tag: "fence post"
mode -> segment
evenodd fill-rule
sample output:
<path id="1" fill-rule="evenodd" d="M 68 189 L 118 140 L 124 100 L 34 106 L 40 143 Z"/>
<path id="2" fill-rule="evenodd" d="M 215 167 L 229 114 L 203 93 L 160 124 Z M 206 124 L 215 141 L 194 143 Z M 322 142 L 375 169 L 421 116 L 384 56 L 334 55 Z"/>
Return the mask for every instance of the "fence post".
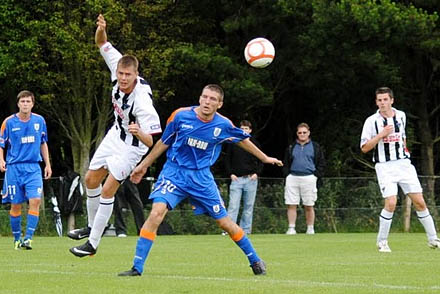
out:
<path id="1" fill-rule="evenodd" d="M 68 216 L 67 221 L 67 231 L 71 231 L 71 230 L 75 229 L 75 215 L 74 213 L 70 213 Z"/>
<path id="2" fill-rule="evenodd" d="M 404 229 L 403 227 L 404 232 L 408 232 L 410 231 L 411 215 L 411 208 L 412 202 L 410 198 L 411 197 L 406 196 L 404 202 L 403 211 L 404 209 L 403 214 L 404 219 L 403 221 Z"/>

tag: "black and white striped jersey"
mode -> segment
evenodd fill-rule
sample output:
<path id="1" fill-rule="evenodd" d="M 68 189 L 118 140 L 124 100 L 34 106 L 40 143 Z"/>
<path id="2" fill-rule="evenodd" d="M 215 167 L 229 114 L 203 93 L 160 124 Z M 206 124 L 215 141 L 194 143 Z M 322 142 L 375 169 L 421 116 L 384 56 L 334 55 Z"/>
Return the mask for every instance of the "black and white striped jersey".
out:
<path id="1" fill-rule="evenodd" d="M 378 111 L 374 114 L 367 118 L 364 124 L 361 137 L 360 145 L 361 147 L 383 130 L 386 125 L 394 125 L 394 132 L 389 135 L 388 137 L 381 139 L 374 149 L 373 162 L 384 162 L 402 159 L 409 158 L 410 154 L 405 145 L 405 140 L 406 136 L 405 132 L 406 122 L 406 116 L 404 112 L 393 108 L 394 116 L 387 118 L 383 117 Z"/>
<path id="2" fill-rule="evenodd" d="M 152 91 L 150 86 L 145 79 L 138 76 L 135 88 L 130 94 L 126 94 L 120 91 L 116 75 L 117 64 L 122 54 L 108 42 L 100 48 L 100 52 L 111 72 L 111 79 L 113 83 L 112 98 L 115 120 L 113 127 L 117 129 L 121 140 L 130 145 L 139 147 L 148 151 L 148 147 L 139 140 L 128 132 L 128 125 L 133 122 L 137 123 L 143 131 L 148 134 L 156 134 L 162 132 L 159 116 L 153 105 L 152 98 Z"/>

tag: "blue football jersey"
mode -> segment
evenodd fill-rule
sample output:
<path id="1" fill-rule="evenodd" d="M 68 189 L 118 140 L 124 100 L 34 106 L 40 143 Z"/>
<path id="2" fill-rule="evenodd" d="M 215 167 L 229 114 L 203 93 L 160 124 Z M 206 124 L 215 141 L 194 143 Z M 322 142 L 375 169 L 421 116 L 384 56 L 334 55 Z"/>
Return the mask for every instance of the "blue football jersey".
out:
<path id="1" fill-rule="evenodd" d="M 47 127 L 44 118 L 40 115 L 31 112 L 30 120 L 24 122 L 20 120 L 17 114 L 12 115 L 5 119 L 2 124 L 0 134 L 0 148 L 7 149 L 6 160 L 6 164 L 23 163 L 34 163 L 42 161 L 41 150 L 41 144 L 47 142 Z"/>
<path id="2" fill-rule="evenodd" d="M 167 158 L 182 167 L 193 169 L 201 169 L 212 166 L 220 156 L 222 143 L 237 143 L 251 136 L 239 128 L 235 127 L 231 121 L 220 114 L 216 113 L 211 121 L 204 121 L 198 117 L 195 111 L 196 106 L 177 109 L 172 113 L 167 122 L 167 125 L 161 139 L 164 144 L 170 145 L 167 152 Z"/>

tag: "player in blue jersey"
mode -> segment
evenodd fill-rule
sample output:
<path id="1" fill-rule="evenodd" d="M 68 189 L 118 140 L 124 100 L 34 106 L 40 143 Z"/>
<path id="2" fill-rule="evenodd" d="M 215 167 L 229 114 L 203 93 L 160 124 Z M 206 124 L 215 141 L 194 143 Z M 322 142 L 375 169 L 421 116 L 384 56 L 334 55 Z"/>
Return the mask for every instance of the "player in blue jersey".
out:
<path id="1" fill-rule="evenodd" d="M 160 140 L 156 143 L 151 152 L 134 170 L 131 175 L 131 181 L 138 183 L 151 165 L 163 152 L 167 151 L 167 160 L 160 174 L 154 189 L 149 198 L 153 200 L 153 205 L 149 216 L 142 227 L 136 248 L 133 267 L 129 270 L 118 274 L 122 276 L 138 276 L 142 274 L 144 265 L 156 235 L 157 229 L 168 211 L 176 207 L 183 200 L 188 197 L 193 207 L 194 214 L 206 214 L 214 218 L 219 227 L 228 233 L 231 238 L 242 250 L 248 258 L 254 274 L 259 275 L 267 273 L 265 263 L 261 260 L 244 232 L 228 215 L 210 169 L 220 155 L 222 143 L 235 143 L 258 158 L 264 163 L 282 165 L 280 160 L 267 156 L 249 140 L 250 135 L 233 125 L 231 121 L 216 112 L 223 104 L 223 91 L 220 86 L 211 84 L 204 87 L 199 100 L 199 105 L 176 110 L 167 121 L 167 126 Z"/>
<path id="2" fill-rule="evenodd" d="M 19 93 L 17 97 L 17 103 L 19 112 L 10 116 L 4 120 L 1 126 L 0 137 L 0 171 L 5 172 L 5 178 L 2 193 L 2 203 L 11 203 L 10 218 L 11 227 L 14 238 L 14 248 L 32 249 L 32 239 L 39 220 L 39 210 L 43 186 L 41 169 L 39 163 L 43 159 L 45 164 L 44 173 L 45 179 L 49 179 L 52 173 L 47 142 L 47 129 L 45 121 L 43 117 L 37 114 L 31 112 L 35 102 L 34 94 L 30 91 L 24 90 Z M 21 217 L 22 203 L 29 201 L 26 230 L 24 239 L 21 238 Z M 3 156 L 6 149 L 6 162 Z"/>

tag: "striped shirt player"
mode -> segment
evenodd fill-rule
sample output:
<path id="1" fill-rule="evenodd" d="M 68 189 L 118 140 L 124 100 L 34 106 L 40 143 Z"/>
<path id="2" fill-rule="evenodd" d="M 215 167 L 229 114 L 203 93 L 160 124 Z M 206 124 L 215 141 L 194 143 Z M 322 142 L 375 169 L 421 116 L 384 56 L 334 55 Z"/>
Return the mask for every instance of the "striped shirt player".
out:
<path id="1" fill-rule="evenodd" d="M 87 197 L 88 227 L 69 231 L 68 236 L 73 239 L 90 238 L 85 244 L 71 248 L 70 252 L 76 256 L 81 257 L 95 254 L 105 228 L 112 213 L 114 202 L 114 196 L 122 181 L 126 179 L 137 164 L 153 144 L 152 134 L 161 133 L 160 119 L 152 103 L 152 91 L 148 83 L 138 75 L 138 59 L 131 55 L 123 55 L 107 40 L 106 23 L 103 15 L 99 15 L 97 21 L 97 27 L 95 35 L 95 41 L 111 73 L 111 79 L 113 84 L 112 99 L 115 120 L 113 125 L 106 135 L 96 151 L 90 163 L 89 169 L 85 177 Z M 101 184 L 105 178 L 105 184 Z"/>
<path id="2" fill-rule="evenodd" d="M 379 141 L 377 145 L 374 149 L 373 158 L 373 162 L 384 162 L 402 159 L 409 159 L 410 155 L 405 145 L 406 135 L 405 131 L 406 123 L 406 114 L 402 111 L 392 108 L 395 115 L 392 117 L 384 117 L 380 114 L 379 110 L 374 114 L 367 118 L 364 125 L 361 137 L 361 146 L 378 134 L 383 130 L 385 126 L 393 126 L 394 133 Z"/>
<path id="3" fill-rule="evenodd" d="M 168 120 L 165 131 L 150 153 L 132 173 L 131 178 L 134 182 L 138 182 L 151 164 L 163 153 L 167 150 L 167 160 L 159 176 L 158 180 L 150 197 L 153 201 L 152 211 L 143 226 L 137 243 L 135 256 L 132 269 L 118 274 L 122 276 L 131 276 L 142 275 L 143 267 L 156 235 L 157 229 L 168 211 L 174 208 L 184 199 L 188 198 L 193 207 L 194 214 L 206 214 L 212 217 L 216 222 L 246 254 L 255 275 L 266 274 L 264 262 L 259 258 L 249 240 L 242 229 L 228 217 L 225 207 L 210 169 L 217 159 L 221 151 L 222 143 L 235 143 L 266 163 L 282 165 L 281 161 L 267 156 L 250 141 L 247 133 L 236 127 L 226 118 L 216 112 L 223 104 L 223 91 L 221 87 L 212 84 L 205 86 L 199 99 L 200 105 L 179 109 L 172 114 Z"/>
<path id="4" fill-rule="evenodd" d="M 43 159 L 46 165 L 44 173 L 46 178 L 50 178 L 51 172 L 47 142 L 48 140 L 46 122 L 42 116 L 31 112 L 35 99 L 32 92 L 25 90 L 19 93 L 17 97 L 17 104 L 19 108 L 19 112 L 6 118 L 2 124 L 0 134 L 0 167 L 1 171 L 6 171 L 2 193 L 2 203 L 11 203 L 10 218 L 11 227 L 14 238 L 14 246 L 16 250 L 20 247 L 27 249 L 32 249 L 31 243 L 34 232 L 38 224 L 39 218 L 39 211 L 40 201 L 43 189 L 42 172 L 39 164 Z M 27 219 L 26 232 L 23 240 L 21 240 L 21 205 L 29 200 L 29 206 Z M 6 161 L 2 158 L 6 149 Z"/>
<path id="5" fill-rule="evenodd" d="M 140 140 L 128 131 L 129 124 L 133 123 L 137 123 L 143 132 L 151 135 L 161 133 L 160 119 L 153 105 L 151 88 L 147 81 L 137 75 L 136 80 L 136 85 L 131 93 L 126 94 L 119 90 L 119 84 L 116 78 L 116 71 L 118 62 L 122 54 L 108 42 L 99 49 L 110 71 L 113 85 L 112 94 L 112 100 L 115 120 L 113 125 L 96 151 L 90 163 L 89 169 L 95 170 L 105 166 L 117 181 L 123 181 L 147 152 L 149 148 Z"/>
<path id="6" fill-rule="evenodd" d="M 428 237 L 428 246 L 432 248 L 438 248 L 440 245 L 436 232 L 432 218 L 427 208 L 423 197 L 422 190 L 415 167 L 410 163 L 410 155 L 406 146 L 406 135 L 405 131 L 406 123 L 406 117 L 405 113 L 392 107 L 394 100 L 393 91 L 386 87 L 383 87 L 376 90 L 376 104 L 379 110 L 374 114 L 367 118 L 364 124 L 360 144 L 361 149 L 364 153 L 374 150 L 373 159 L 380 190 L 385 201 L 385 205 L 380 215 L 380 221 L 379 232 L 377 238 L 377 245 L 379 252 L 391 252 L 387 241 L 394 211 L 397 203 L 398 186 L 400 186 L 404 193 L 410 197 L 414 204 L 419 219 L 424 227 Z"/>

